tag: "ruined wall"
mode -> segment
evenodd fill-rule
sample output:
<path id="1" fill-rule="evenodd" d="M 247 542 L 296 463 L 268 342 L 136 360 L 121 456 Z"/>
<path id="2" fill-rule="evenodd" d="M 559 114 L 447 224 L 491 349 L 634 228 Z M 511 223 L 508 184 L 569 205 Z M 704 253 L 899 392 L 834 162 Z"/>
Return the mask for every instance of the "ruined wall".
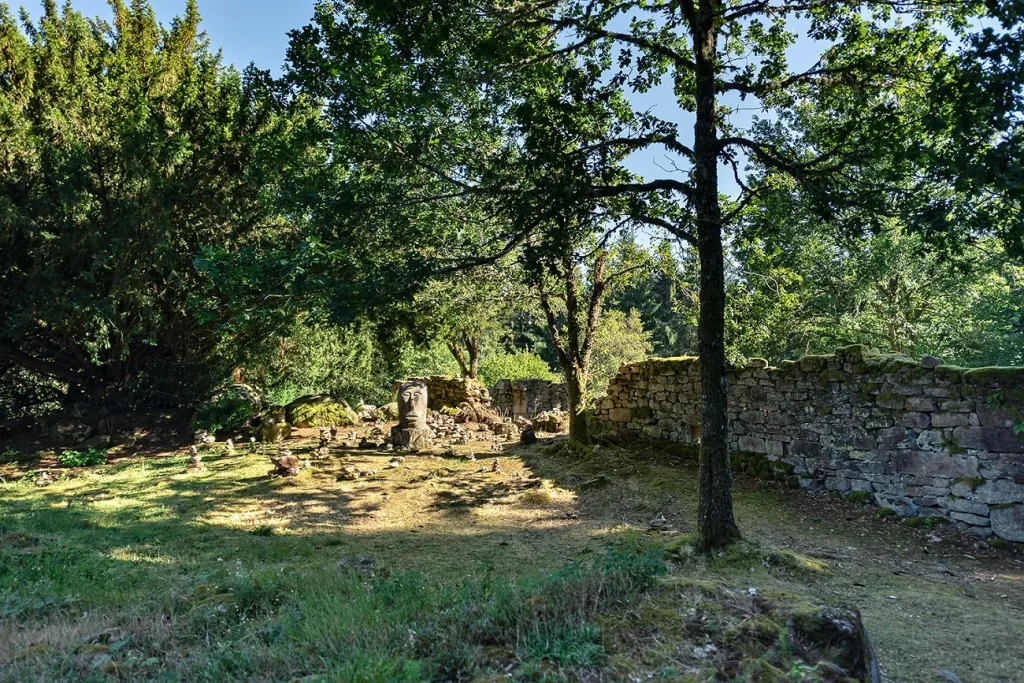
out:
<path id="1" fill-rule="evenodd" d="M 1009 541 L 1024 542 L 1024 431 L 1024 389 L 1024 368 L 965 369 L 943 365 L 933 356 L 918 362 L 904 357 L 880 356 L 859 345 L 838 350 L 835 355 L 809 356 L 773 368 L 761 359 L 729 372 L 729 413 L 734 467 L 747 467 L 759 475 L 781 477 L 806 488 L 860 494 L 903 515 L 943 516 L 981 538 L 994 534 Z M 694 358 L 651 360 L 623 367 L 595 409 L 598 422 L 608 430 L 685 443 L 698 442 L 701 407 L 699 362 Z"/>
<path id="2" fill-rule="evenodd" d="M 494 408 L 513 417 L 523 417 L 531 419 L 539 413 L 559 409 L 565 410 L 569 407 L 565 384 L 539 379 L 503 380 L 498 381 L 492 391 Z"/>
<path id="3" fill-rule="evenodd" d="M 482 383 L 476 380 L 446 376 L 437 375 L 428 377 L 411 378 L 405 381 L 419 380 L 425 383 L 428 391 L 428 407 L 432 410 L 440 410 L 445 407 L 456 408 L 462 403 L 472 403 L 486 405 L 491 404 L 491 398 L 487 389 Z M 401 386 L 402 382 L 397 382 L 395 388 L 395 392 Z"/>

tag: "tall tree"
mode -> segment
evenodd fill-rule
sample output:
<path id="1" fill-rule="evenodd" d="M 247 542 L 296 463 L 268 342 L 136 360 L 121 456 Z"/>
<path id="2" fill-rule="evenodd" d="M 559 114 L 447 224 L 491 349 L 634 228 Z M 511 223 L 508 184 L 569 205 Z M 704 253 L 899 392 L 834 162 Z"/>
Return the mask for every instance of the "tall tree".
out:
<path id="1" fill-rule="evenodd" d="M 479 0 L 469 8 L 453 0 L 405 0 L 383 6 L 366 0 L 321 5 L 314 25 L 297 34 L 292 53 L 296 74 L 347 116 L 347 131 L 356 128 L 379 147 L 400 149 L 410 164 L 433 172 L 444 191 L 486 197 L 514 217 L 511 238 L 520 241 L 554 215 L 542 215 L 563 202 L 615 201 L 621 214 L 659 227 L 695 246 L 700 268 L 699 346 L 703 402 L 698 528 L 700 545 L 714 548 L 740 537 L 733 515 L 728 447 L 725 327 L 725 239 L 759 193 L 746 176 L 766 169 L 787 176 L 817 200 L 820 211 L 836 213 L 852 203 L 884 211 L 889 194 L 878 189 L 893 179 L 859 174 L 885 157 L 892 174 L 902 177 L 922 171 L 925 161 L 974 141 L 1012 155 L 997 139 L 1011 95 L 992 106 L 963 101 L 965 68 L 977 64 L 986 40 L 958 53 L 947 35 L 965 39 L 971 17 L 993 12 L 982 3 L 957 0 L 657 0 L 642 2 L 603 0 L 525 3 Z M 625 157 L 639 152 L 669 156 L 663 176 L 639 178 L 624 170 Z M 918 83 L 947 98 L 931 107 L 903 107 L 902 93 Z M 631 99 L 661 86 L 671 90 L 675 104 L 653 109 L 632 105 Z M 804 47 L 818 55 L 804 64 L 792 65 L 789 51 L 799 38 L 796 26 L 803 32 Z M 929 145 L 921 132 L 955 127 L 959 134 L 944 136 L 949 146 Z M 725 200 L 719 176 L 724 167 L 734 178 L 740 196 Z M 931 201 L 922 216 L 934 227 L 942 202 Z M 952 172 L 919 189 L 935 189 L 951 183 Z M 971 176 L 975 195 L 992 177 Z M 351 63 L 364 64 L 357 77 L 344 73 Z M 747 119 L 746 109 L 761 110 L 764 118 Z M 1012 40 L 998 47 L 1014 59 Z M 1012 26 L 1017 16 L 1008 12 L 1004 26 Z"/>
<path id="2" fill-rule="evenodd" d="M 194 1 L 187 2 L 184 14 L 167 29 L 158 24 L 148 3 L 112 0 L 113 24 L 90 18 L 48 0 L 37 24 L 24 20 L 20 27 L 5 4 L 0 4 L 0 254 L 0 370 L 18 368 L 55 381 L 65 388 L 64 401 L 96 409 L 129 407 L 142 400 L 179 405 L 201 394 L 228 368 L 214 364 L 219 339 L 215 324 L 192 312 L 192 302 L 203 290 L 192 260 L 204 244 L 250 242 L 280 222 L 267 200 L 266 185 L 252 162 L 283 121 L 261 96 L 265 77 L 254 71 L 243 76 L 222 65 L 199 29 L 200 18 Z"/>

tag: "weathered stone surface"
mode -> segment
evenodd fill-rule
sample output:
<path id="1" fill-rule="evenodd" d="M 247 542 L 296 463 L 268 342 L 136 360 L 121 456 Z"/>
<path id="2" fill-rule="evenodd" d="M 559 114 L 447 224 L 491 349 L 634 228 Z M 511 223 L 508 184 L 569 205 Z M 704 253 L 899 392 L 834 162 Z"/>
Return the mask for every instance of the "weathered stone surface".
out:
<path id="1" fill-rule="evenodd" d="M 967 513 L 951 512 L 949 516 L 951 519 L 975 526 L 989 526 L 990 522 L 989 518 L 986 516 L 981 516 Z"/>
<path id="2" fill-rule="evenodd" d="M 1024 502 L 1024 485 L 1008 480 L 1002 479 L 984 483 L 973 491 L 974 500 L 993 505 Z"/>
<path id="3" fill-rule="evenodd" d="M 399 425 L 392 428 L 390 439 L 391 444 L 395 449 L 406 450 L 414 452 L 431 447 L 433 440 L 433 433 L 428 428 L 403 428 Z"/>
<path id="4" fill-rule="evenodd" d="M 989 506 L 985 504 L 962 498 L 949 496 L 938 500 L 938 505 L 943 508 L 951 511 L 985 516 L 989 514 Z"/>
<path id="5" fill-rule="evenodd" d="M 953 427 L 969 426 L 969 419 L 967 415 L 963 413 L 932 413 L 931 418 L 932 426 L 936 428 Z"/>
<path id="6" fill-rule="evenodd" d="M 497 382 L 491 392 L 494 408 L 513 417 L 532 418 L 542 412 L 568 408 L 568 399 L 565 384 L 541 379 L 532 379 L 510 380 L 504 379 Z M 615 391 L 615 386 L 609 386 L 609 392 Z"/>
<path id="7" fill-rule="evenodd" d="M 339 401 L 328 395 L 303 396 L 289 404 L 285 409 L 287 422 L 298 428 L 339 426 L 348 427 L 354 426 L 359 423 L 359 415 L 343 401 Z"/>
<path id="8" fill-rule="evenodd" d="M 992 531 L 999 537 L 1012 542 L 1024 543 L 1024 505 L 1013 505 L 1013 506 L 993 508 L 990 516 Z"/>

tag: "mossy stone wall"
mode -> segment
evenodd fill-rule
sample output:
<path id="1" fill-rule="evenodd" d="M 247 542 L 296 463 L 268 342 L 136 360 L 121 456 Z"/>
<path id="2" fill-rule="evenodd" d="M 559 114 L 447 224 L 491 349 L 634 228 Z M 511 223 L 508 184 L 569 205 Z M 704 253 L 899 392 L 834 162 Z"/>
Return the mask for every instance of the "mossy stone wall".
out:
<path id="1" fill-rule="evenodd" d="M 965 369 L 941 364 L 931 356 L 918 361 L 902 356 L 880 355 L 862 346 L 851 346 L 829 355 L 808 356 L 773 367 L 758 359 L 728 372 L 730 445 L 734 453 L 763 455 L 779 476 L 810 489 L 867 494 L 878 504 L 908 516 L 942 516 L 980 537 L 995 536 L 1024 543 L 1024 368 Z M 695 358 L 653 359 L 623 367 L 595 408 L 595 416 L 604 429 L 688 444 L 699 443 L 701 413 L 699 361 Z"/>
<path id="2" fill-rule="evenodd" d="M 568 410 L 568 399 L 566 389 L 563 383 L 539 379 L 530 379 L 510 380 L 504 379 L 498 381 L 492 391 L 495 409 L 513 417 L 524 417 L 530 419 L 541 413 L 559 409 Z"/>
<path id="3" fill-rule="evenodd" d="M 411 378 L 405 381 L 421 381 L 427 386 L 428 398 L 428 408 L 439 412 L 443 407 L 456 408 L 463 403 L 468 403 L 480 405 L 491 405 L 491 398 L 487 389 L 482 383 L 476 380 L 449 376 L 436 375 L 427 377 Z M 395 384 L 396 394 L 403 381 Z"/>

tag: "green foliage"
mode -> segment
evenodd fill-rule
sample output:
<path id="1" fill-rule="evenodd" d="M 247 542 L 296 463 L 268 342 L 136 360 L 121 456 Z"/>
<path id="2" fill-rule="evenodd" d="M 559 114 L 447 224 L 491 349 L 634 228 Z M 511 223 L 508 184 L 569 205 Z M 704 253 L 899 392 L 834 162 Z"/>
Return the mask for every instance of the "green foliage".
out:
<path id="1" fill-rule="evenodd" d="M 200 404 L 197 408 L 194 419 L 194 427 L 198 430 L 205 430 L 211 433 L 215 433 L 224 430 L 238 430 L 247 424 L 252 415 L 253 407 L 235 388 L 231 387 L 218 392 L 211 400 Z"/>
<path id="2" fill-rule="evenodd" d="M 548 363 L 537 354 L 526 351 L 515 351 L 511 352 L 498 352 L 485 355 L 481 362 L 479 379 L 488 387 L 492 387 L 501 379 L 517 380 L 522 379 L 542 379 L 550 381 L 559 381 L 562 376 L 552 371 Z"/>
<path id="3" fill-rule="evenodd" d="M 56 456 L 58 461 L 63 467 L 85 467 L 103 464 L 106 462 L 106 451 L 98 449 L 91 448 L 84 451 L 72 450 L 65 450 Z"/>
<path id="4" fill-rule="evenodd" d="M 203 298 L 203 282 L 192 261 L 205 244 L 240 244 L 257 239 L 264 227 L 277 222 L 264 188 L 268 178 L 256 162 L 280 122 L 266 97 L 263 76 L 254 71 L 242 75 L 222 65 L 218 53 L 208 47 L 194 1 L 168 28 L 158 25 L 148 2 L 112 2 L 113 24 L 85 17 L 67 5 L 47 1 L 38 23 L 19 26 L 7 5 L 0 5 L 0 253 L 0 374 L 15 366 L 30 374 L 43 391 L 35 405 L 53 401 L 128 406 L 140 401 L 179 405 L 205 395 L 229 369 L 217 356 L 219 333 L 215 321 L 196 313 L 192 303 Z M 52 381 L 59 383 L 59 396 L 50 390 Z"/>
<path id="5" fill-rule="evenodd" d="M 605 394 L 609 382 L 618 372 L 621 366 L 648 358 L 653 352 L 651 333 L 647 331 L 637 311 L 633 309 L 627 313 L 613 309 L 605 312 L 596 328 L 587 391 L 588 400 L 592 400 Z"/>

